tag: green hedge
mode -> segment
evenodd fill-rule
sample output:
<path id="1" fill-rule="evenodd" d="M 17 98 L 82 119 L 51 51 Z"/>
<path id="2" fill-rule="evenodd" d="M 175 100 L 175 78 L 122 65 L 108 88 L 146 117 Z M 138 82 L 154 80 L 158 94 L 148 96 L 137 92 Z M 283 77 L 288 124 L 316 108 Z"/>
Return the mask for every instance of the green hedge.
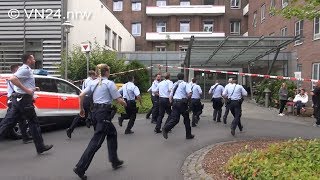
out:
<path id="1" fill-rule="evenodd" d="M 142 94 L 142 102 L 143 106 L 141 107 L 139 102 L 137 100 L 137 105 L 139 108 L 138 114 L 139 113 L 146 113 L 152 108 L 152 104 L 151 97 L 149 93 L 146 93 Z M 117 113 L 124 113 L 125 111 L 123 107 L 121 105 L 117 104 L 116 103 L 117 109 L 118 107 Z"/>
<path id="2" fill-rule="evenodd" d="M 320 180 L 320 139 L 310 140 L 295 139 L 284 143 L 276 144 L 271 145 L 268 149 L 264 150 L 255 150 L 249 153 L 242 153 L 238 154 L 229 160 L 226 166 L 227 172 L 235 179 L 282 179 L 284 180 L 289 179 L 293 180 L 297 179 Z"/>

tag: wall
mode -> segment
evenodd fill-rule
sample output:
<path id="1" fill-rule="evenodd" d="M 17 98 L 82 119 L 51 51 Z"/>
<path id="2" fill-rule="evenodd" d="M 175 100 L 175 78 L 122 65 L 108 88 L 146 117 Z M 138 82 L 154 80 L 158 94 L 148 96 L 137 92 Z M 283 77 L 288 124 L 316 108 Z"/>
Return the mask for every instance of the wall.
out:
<path id="1" fill-rule="evenodd" d="M 90 41 L 92 42 L 97 41 L 101 46 L 105 46 L 105 26 L 108 26 L 111 30 L 109 39 L 110 39 L 109 47 L 106 46 L 107 49 L 112 49 L 112 40 L 113 32 L 117 33 L 117 40 L 116 51 L 118 46 L 118 37 L 120 36 L 122 39 L 122 44 L 121 51 L 135 51 L 135 39 L 131 34 L 117 19 L 109 10 L 100 0 L 81 0 L 81 4 L 79 0 L 68 0 L 68 12 L 83 12 L 92 13 L 90 18 L 86 20 L 82 19 L 70 19 L 70 22 L 75 26 L 71 30 L 69 34 L 69 48 L 75 45 L 79 45 L 83 42 Z"/>

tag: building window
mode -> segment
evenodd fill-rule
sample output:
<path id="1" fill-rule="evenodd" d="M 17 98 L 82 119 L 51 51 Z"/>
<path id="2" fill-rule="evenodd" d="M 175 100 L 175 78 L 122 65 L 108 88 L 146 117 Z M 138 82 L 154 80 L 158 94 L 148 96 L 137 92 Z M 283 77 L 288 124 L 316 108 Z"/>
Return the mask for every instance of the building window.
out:
<path id="1" fill-rule="evenodd" d="M 121 0 L 114 0 L 113 3 L 113 11 L 122 11 L 123 9 L 123 1 Z"/>
<path id="2" fill-rule="evenodd" d="M 240 22 L 238 21 L 234 21 L 230 22 L 230 35 L 240 35 Z"/>
<path id="3" fill-rule="evenodd" d="M 303 35 L 303 27 L 304 21 L 302 20 L 298 21 L 295 23 L 295 36 L 301 35 L 300 36 L 300 38 L 299 39 L 295 41 L 295 45 L 298 45 L 303 43 L 302 37 Z"/>
<path id="4" fill-rule="evenodd" d="M 290 0 L 282 0 L 282 8 L 284 8 L 288 5 L 288 1 Z"/>
<path id="5" fill-rule="evenodd" d="M 283 36 L 287 36 L 288 34 L 288 28 L 286 27 L 282 28 L 280 31 L 280 35 Z"/>
<path id="6" fill-rule="evenodd" d="M 240 0 L 232 0 L 230 1 L 231 3 L 231 9 L 240 9 L 240 4 L 241 4 Z"/>
<path id="7" fill-rule="evenodd" d="M 276 6 L 275 1 L 276 0 L 271 0 L 270 3 L 270 8 L 269 12 L 270 16 L 274 16 L 274 13 L 272 11 L 275 7 Z"/>
<path id="8" fill-rule="evenodd" d="M 132 11 L 141 11 L 141 2 L 132 2 Z"/>
<path id="9" fill-rule="evenodd" d="M 261 7 L 261 23 L 263 23 L 265 19 L 265 14 L 266 6 L 264 3 Z"/>
<path id="10" fill-rule="evenodd" d="M 320 39 L 320 18 L 318 17 L 319 18 L 315 18 L 314 21 L 314 39 L 317 40 L 315 39 Z"/>
<path id="11" fill-rule="evenodd" d="M 133 23 L 132 26 L 132 35 L 135 36 L 141 36 L 141 23 Z"/>
<path id="12" fill-rule="evenodd" d="M 119 35 L 118 40 L 118 51 L 121 52 L 122 50 L 122 39 Z"/>
<path id="13" fill-rule="evenodd" d="M 189 6 L 190 4 L 190 0 L 180 0 L 180 6 Z"/>
<path id="14" fill-rule="evenodd" d="M 108 46 L 109 46 L 110 36 L 110 27 L 109 29 L 106 25 L 105 27 L 105 45 Z"/>
<path id="15" fill-rule="evenodd" d="M 114 31 L 113 33 L 112 43 L 112 47 L 115 51 L 116 49 L 116 41 L 117 35 Z"/>
<path id="16" fill-rule="evenodd" d="M 166 47 L 164 46 L 156 46 L 155 49 L 156 47 L 156 51 L 166 51 Z"/>
<path id="17" fill-rule="evenodd" d="M 255 29 L 257 26 L 257 11 L 255 11 L 253 15 L 253 20 L 252 24 Z"/>
<path id="18" fill-rule="evenodd" d="M 314 63 L 312 69 L 312 79 L 319 80 L 320 78 L 320 72 L 319 67 L 320 69 L 320 63 Z M 313 81 L 313 84 L 312 82 L 314 88 L 315 84 Z"/>
<path id="19" fill-rule="evenodd" d="M 213 21 L 204 21 L 203 30 L 205 32 L 213 32 Z"/>
<path id="20" fill-rule="evenodd" d="M 180 52 L 187 52 L 188 48 L 188 46 L 180 46 L 179 48 Z"/>
<path id="21" fill-rule="evenodd" d="M 189 32 L 190 30 L 190 22 L 180 22 L 180 32 Z"/>
<path id="22" fill-rule="evenodd" d="M 156 24 L 156 32 L 166 32 L 166 22 L 159 22 L 157 23 Z"/>
<path id="23" fill-rule="evenodd" d="M 215 5 L 214 0 L 204 0 L 204 5 L 214 5 L 214 3 Z"/>
<path id="24" fill-rule="evenodd" d="M 157 0 L 156 2 L 156 6 L 166 6 L 166 0 Z"/>

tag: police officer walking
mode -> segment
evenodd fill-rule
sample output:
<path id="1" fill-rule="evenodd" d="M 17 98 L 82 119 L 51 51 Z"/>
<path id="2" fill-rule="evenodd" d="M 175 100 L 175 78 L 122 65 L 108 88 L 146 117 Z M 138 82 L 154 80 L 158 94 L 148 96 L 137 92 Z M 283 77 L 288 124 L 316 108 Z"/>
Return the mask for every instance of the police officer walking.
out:
<path id="1" fill-rule="evenodd" d="M 66 132 L 68 137 L 71 138 L 71 135 L 75 128 L 79 123 L 81 119 L 85 119 L 87 128 L 88 127 L 89 129 L 91 124 L 90 115 L 90 110 L 91 96 L 87 95 L 86 95 L 84 99 L 84 103 L 85 117 L 83 118 L 79 117 L 81 116 L 76 116 L 73 120 L 71 125 L 70 126 L 67 130 Z M 83 90 L 88 86 L 96 79 L 96 75 L 95 71 L 91 70 L 89 72 L 89 77 L 83 82 L 82 89 Z"/>
<path id="2" fill-rule="evenodd" d="M 230 103 L 225 103 L 225 107 L 225 111 L 223 117 L 223 123 L 226 124 L 227 124 L 227 117 L 229 113 L 230 109 L 229 104 Z M 233 78 L 229 78 L 228 81 L 228 83 L 225 87 L 225 89 L 228 88 L 228 87 L 233 85 Z M 226 99 L 225 99 L 225 102 L 228 100 Z"/>
<path id="3" fill-rule="evenodd" d="M 14 88 L 15 93 L 12 94 L 12 107 L 8 112 L 5 118 L 1 121 L 0 126 L 0 135 L 2 135 L 5 130 L 14 126 L 19 118 L 22 117 L 22 119 L 27 120 L 33 139 L 36 149 L 38 154 L 40 154 L 51 149 L 54 145 L 46 145 L 44 144 L 37 116 L 33 105 L 34 99 L 33 100 L 34 91 L 39 90 L 39 88 L 35 86 L 35 80 L 31 66 L 35 66 L 35 60 L 33 54 L 23 54 L 22 59 L 23 65 L 8 79 L 15 85 Z"/>
<path id="4" fill-rule="evenodd" d="M 134 125 L 134 123 L 136 119 L 136 115 L 138 111 L 136 104 L 136 97 L 142 107 L 142 102 L 139 89 L 134 83 L 134 78 L 135 77 L 131 76 L 129 77 L 129 81 L 120 88 L 119 91 L 122 95 L 127 105 L 125 109 L 126 110 L 126 114 L 120 114 L 122 115 L 118 118 L 119 122 L 119 124 L 121 127 L 124 119 L 129 119 L 129 121 L 127 127 L 125 131 L 125 134 L 130 134 L 135 133 L 131 130 Z"/>
<path id="5" fill-rule="evenodd" d="M 95 80 L 88 86 L 84 90 L 79 96 L 80 98 L 80 113 L 81 117 L 85 117 L 84 102 L 85 94 L 92 93 L 93 101 L 92 120 L 96 122 L 96 126 L 94 135 L 90 141 L 87 147 L 73 171 L 83 180 L 87 179 L 85 172 L 88 168 L 95 154 L 101 146 L 106 136 L 107 136 L 107 142 L 108 148 L 109 160 L 112 164 L 112 167 L 115 169 L 120 168 L 124 161 L 119 160 L 117 153 L 118 144 L 117 141 L 117 133 L 116 129 L 111 121 L 112 120 L 111 113 L 111 106 L 112 100 L 116 100 L 120 104 L 123 106 L 126 106 L 126 102 L 122 99 L 120 94 L 117 90 L 116 84 L 112 81 L 108 80 L 110 73 L 110 67 L 106 64 L 100 64 L 96 66 L 96 71 L 99 77 L 99 78 Z"/>
<path id="6" fill-rule="evenodd" d="M 160 82 L 157 87 L 155 91 L 155 92 L 158 91 L 159 93 L 159 113 L 156 126 L 154 130 L 155 133 L 161 133 L 162 131 L 160 130 L 161 128 L 163 118 L 166 112 L 168 115 L 168 119 L 167 117 L 166 123 L 167 123 L 170 117 L 172 111 L 171 108 L 171 104 L 169 100 L 170 93 L 172 89 L 173 85 L 172 81 L 170 79 L 170 73 L 167 72 L 165 76 L 165 79 Z"/>
<path id="7" fill-rule="evenodd" d="M 222 112 L 223 100 L 222 94 L 224 90 L 224 87 L 221 85 L 220 85 L 218 80 L 217 79 L 215 85 L 211 86 L 211 87 L 208 93 L 211 94 L 212 94 L 212 100 L 211 98 L 213 109 L 214 109 L 213 114 L 213 121 L 221 122 L 221 116 Z"/>
<path id="8" fill-rule="evenodd" d="M 151 123 L 157 124 L 155 123 L 157 123 L 157 119 L 159 114 L 159 93 L 157 89 L 159 83 L 161 79 L 161 74 L 157 74 L 153 83 L 152 82 L 152 87 L 151 85 L 150 90 L 152 94 L 151 98 L 153 106 L 152 109 L 152 118 Z"/>
<path id="9" fill-rule="evenodd" d="M 191 88 L 192 93 L 191 100 L 191 109 L 193 113 L 192 118 L 192 127 L 196 127 L 200 119 L 200 115 L 202 112 L 202 108 L 201 99 L 202 91 L 200 87 L 197 83 L 197 79 L 195 78 L 192 79 Z"/>
<path id="10" fill-rule="evenodd" d="M 168 137 L 168 133 L 174 126 L 178 124 L 180 119 L 180 115 L 182 115 L 184 119 L 184 122 L 186 134 L 186 139 L 193 139 L 194 135 L 191 134 L 191 130 L 189 114 L 188 109 L 188 100 L 191 96 L 191 88 L 189 84 L 183 80 L 184 78 L 184 74 L 180 72 L 177 76 L 178 80 L 173 86 L 174 88 L 170 94 L 170 101 L 173 102 L 173 107 L 171 115 L 168 121 L 164 126 L 162 129 L 163 136 L 166 140 Z"/>
<path id="11" fill-rule="evenodd" d="M 23 142 L 25 144 L 31 143 L 32 138 L 30 138 L 27 132 L 27 124 L 26 120 L 21 117 L 18 118 L 19 122 L 18 124 L 20 129 Z M 8 106 L 7 113 L 9 112 L 12 107 L 12 95 L 15 91 L 14 90 L 14 86 L 8 79 L 7 82 L 7 99 L 8 97 L 7 106 Z M 14 64 L 16 65 L 11 65 L 10 68 L 11 72 L 14 73 L 18 70 L 19 66 L 20 65 Z"/>
<path id="12" fill-rule="evenodd" d="M 247 91 L 242 87 L 244 86 L 235 83 L 234 84 L 227 87 L 223 92 L 223 96 L 227 97 L 227 103 L 229 103 L 230 110 L 234 117 L 234 120 L 232 121 L 231 128 L 231 133 L 234 137 L 235 133 L 235 130 L 238 125 L 239 128 L 241 132 L 243 128 L 243 127 L 241 124 L 241 119 L 240 121 L 241 113 L 242 97 L 245 96 L 247 96 Z"/>

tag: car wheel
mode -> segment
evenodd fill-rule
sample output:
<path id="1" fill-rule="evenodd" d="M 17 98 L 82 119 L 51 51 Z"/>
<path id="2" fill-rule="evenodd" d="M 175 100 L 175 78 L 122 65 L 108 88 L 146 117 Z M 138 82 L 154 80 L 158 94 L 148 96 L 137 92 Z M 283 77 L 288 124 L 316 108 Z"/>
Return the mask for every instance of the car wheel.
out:
<path id="1" fill-rule="evenodd" d="M 13 128 L 9 130 L 7 136 L 8 134 L 8 138 L 13 139 L 15 140 L 23 138 L 22 137 L 21 130 L 18 123 L 13 127 Z M 27 130 L 27 134 L 30 138 L 31 136 L 30 131 L 28 126 Z"/>

